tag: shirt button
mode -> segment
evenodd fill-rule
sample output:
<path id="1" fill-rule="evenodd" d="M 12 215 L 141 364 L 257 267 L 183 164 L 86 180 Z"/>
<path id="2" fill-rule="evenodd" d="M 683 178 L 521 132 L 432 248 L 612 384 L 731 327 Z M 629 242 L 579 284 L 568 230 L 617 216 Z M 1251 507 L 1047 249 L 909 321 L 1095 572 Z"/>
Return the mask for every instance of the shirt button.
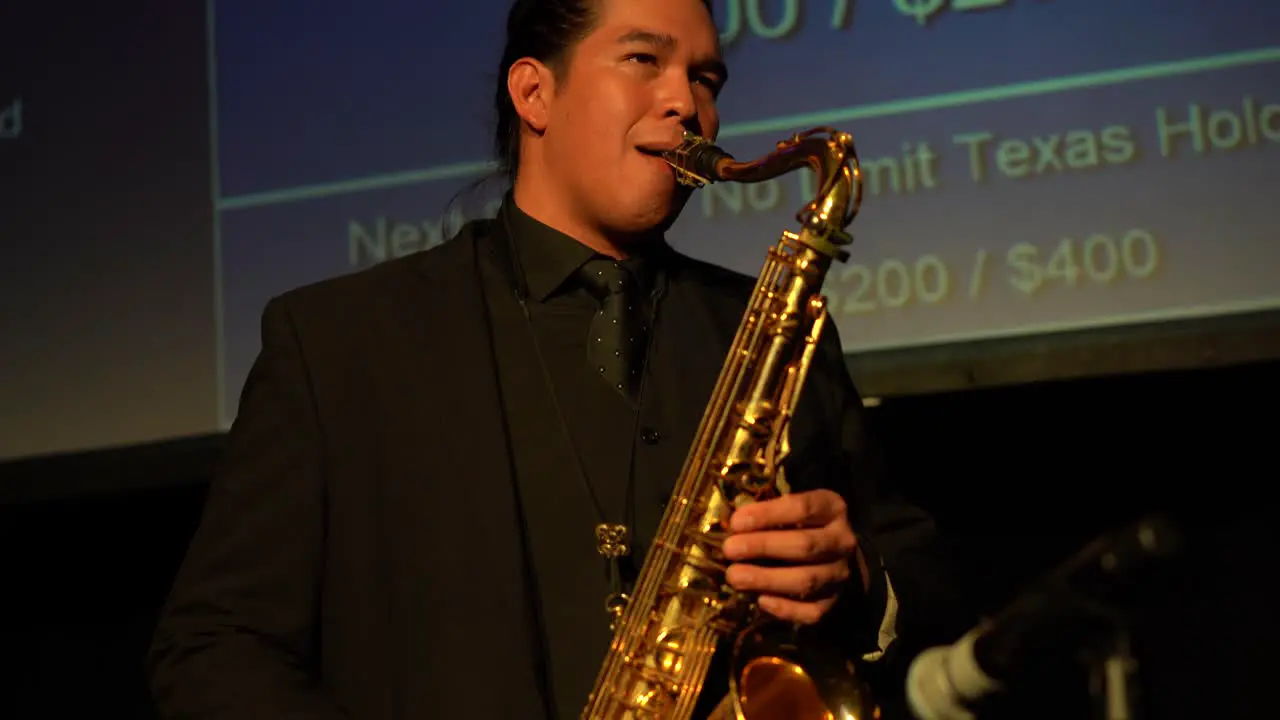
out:
<path id="1" fill-rule="evenodd" d="M 647 445 L 656 445 L 660 438 L 660 433 L 655 429 L 651 427 L 645 427 L 641 432 L 641 438 Z"/>

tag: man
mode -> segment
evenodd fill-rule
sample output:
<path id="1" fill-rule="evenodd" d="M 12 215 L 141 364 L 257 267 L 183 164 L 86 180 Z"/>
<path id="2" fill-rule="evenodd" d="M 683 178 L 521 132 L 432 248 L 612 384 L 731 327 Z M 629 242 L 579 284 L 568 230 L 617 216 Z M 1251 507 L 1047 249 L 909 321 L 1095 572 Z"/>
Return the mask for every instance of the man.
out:
<path id="1" fill-rule="evenodd" d="M 715 137 L 717 96 L 726 79 L 711 15 L 703 0 L 519 0 L 512 9 L 496 101 L 498 153 L 514 184 L 496 220 L 472 223 L 439 249 L 275 297 L 262 314 L 262 350 L 247 380 L 222 471 L 212 484 L 205 514 L 160 620 L 149 666 L 157 705 L 166 718 L 577 718 L 611 637 L 604 602 L 634 581 L 743 311 L 753 280 L 683 257 L 661 239 L 687 198 L 653 151 L 672 145 L 685 127 Z M 725 548 L 732 585 L 761 593 L 760 607 L 781 618 L 823 630 L 848 654 L 888 662 L 927 572 L 906 558 L 930 530 L 926 518 L 879 501 L 859 405 L 832 332 L 804 397 L 793 434 L 795 495 L 735 512 Z M 702 703 L 713 703 L 726 691 L 720 663 Z"/>

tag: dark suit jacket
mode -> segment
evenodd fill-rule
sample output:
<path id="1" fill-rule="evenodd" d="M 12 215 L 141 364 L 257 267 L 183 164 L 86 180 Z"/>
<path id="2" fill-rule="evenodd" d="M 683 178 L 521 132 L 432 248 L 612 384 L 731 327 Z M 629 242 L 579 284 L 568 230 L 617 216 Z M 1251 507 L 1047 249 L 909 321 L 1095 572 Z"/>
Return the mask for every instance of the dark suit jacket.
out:
<path id="1" fill-rule="evenodd" d="M 159 621 L 149 659 L 153 694 L 162 716 L 178 718 L 534 718 L 540 714 L 540 689 L 514 498 L 477 260 L 487 236 L 481 221 L 437 249 L 283 294 L 267 304 L 262 317 L 262 349 L 248 377 L 221 472 L 212 484 L 204 515 Z M 908 558 L 930 529 L 926 518 L 882 501 L 859 515 L 866 541 L 884 556 L 907 618 L 928 571 Z M 814 392 L 816 407 L 857 400 L 845 372 L 828 363 L 810 382 L 827 388 Z M 723 301 L 726 325 L 733 328 L 745 307 L 731 293 Z M 700 369 L 713 378 L 728 346 L 689 362 L 714 364 Z M 816 410 L 836 423 L 861 416 L 845 407 Z"/>

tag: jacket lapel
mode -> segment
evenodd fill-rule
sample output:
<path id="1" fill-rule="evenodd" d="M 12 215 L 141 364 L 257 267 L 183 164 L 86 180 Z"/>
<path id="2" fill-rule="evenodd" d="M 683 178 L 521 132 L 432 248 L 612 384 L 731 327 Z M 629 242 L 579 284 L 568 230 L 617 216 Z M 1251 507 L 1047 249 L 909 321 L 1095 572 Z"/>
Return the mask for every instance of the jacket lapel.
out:
<path id="1" fill-rule="evenodd" d="M 478 224 L 471 224 L 452 241 L 423 255 L 419 276 L 392 289 L 398 317 L 408 319 L 404 339 L 414 350 L 395 355 L 423 360 L 420 366 L 391 369 L 405 376 L 397 388 L 403 397 L 386 400 L 400 407 L 391 415 L 410 419 L 398 446 L 411 446 L 407 477 L 394 477 L 384 490 L 384 535 L 393 564 L 390 568 L 392 626 L 398 635 L 399 713 L 405 717 L 540 717 L 542 706 L 525 573 L 523 546 L 484 293 L 477 270 Z M 491 677 L 501 691 L 478 696 L 450 690 L 475 685 L 476 676 Z"/>
<path id="2" fill-rule="evenodd" d="M 657 324 L 664 328 L 655 359 L 663 365 L 654 369 L 671 384 L 653 391 L 685 399 L 673 404 L 674 414 L 665 420 L 671 424 L 664 430 L 669 437 L 651 455 L 657 460 L 657 474 L 667 479 L 661 493 L 664 501 L 672 489 L 683 467 L 733 340 L 733 335 L 745 306 L 737 303 L 734 294 L 711 291 L 713 284 L 699 275 L 702 266 L 685 263 L 677 271 L 685 275 L 672 284 L 660 308 Z M 661 514 L 648 521 L 656 526 Z M 641 517 L 641 527 L 645 526 L 646 520 Z"/>

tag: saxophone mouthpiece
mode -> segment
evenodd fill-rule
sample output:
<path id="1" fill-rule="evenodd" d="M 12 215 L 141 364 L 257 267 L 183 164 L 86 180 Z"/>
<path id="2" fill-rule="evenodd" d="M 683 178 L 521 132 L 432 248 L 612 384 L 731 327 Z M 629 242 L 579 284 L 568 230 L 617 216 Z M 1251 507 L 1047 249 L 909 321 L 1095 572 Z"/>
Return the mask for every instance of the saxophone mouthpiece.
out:
<path id="1" fill-rule="evenodd" d="M 726 161 L 733 162 L 732 156 L 712 143 L 707 139 L 685 130 L 682 142 L 674 148 L 658 153 L 660 157 L 673 167 L 676 173 L 677 181 L 690 187 L 699 188 L 713 183 L 722 179 L 719 170 L 722 163 Z"/>

